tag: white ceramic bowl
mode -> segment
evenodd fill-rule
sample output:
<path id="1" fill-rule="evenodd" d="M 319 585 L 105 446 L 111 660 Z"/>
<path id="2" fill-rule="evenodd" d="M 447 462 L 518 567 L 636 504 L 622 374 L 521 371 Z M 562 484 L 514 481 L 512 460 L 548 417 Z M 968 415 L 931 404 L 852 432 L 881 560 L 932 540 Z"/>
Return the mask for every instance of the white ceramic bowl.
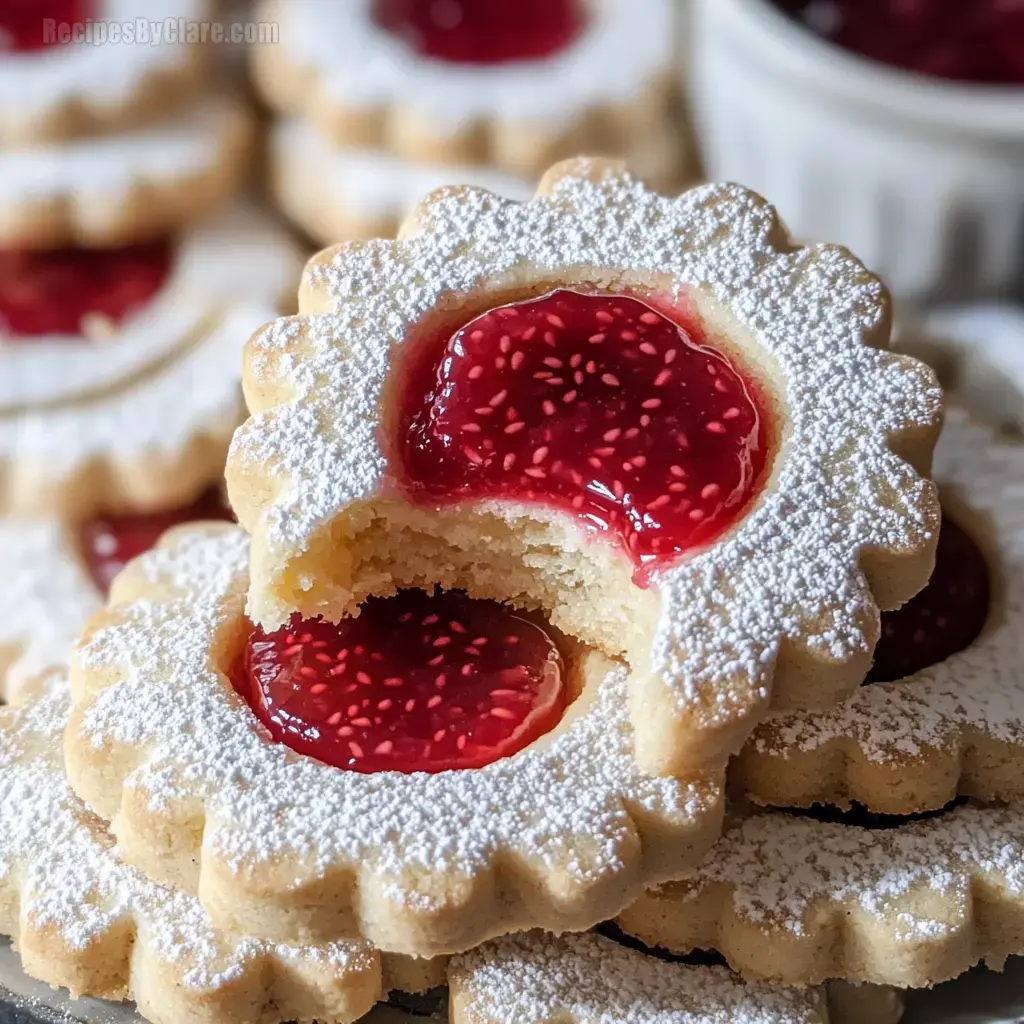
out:
<path id="1" fill-rule="evenodd" d="M 820 39 L 763 0 L 695 0 L 692 98 L 709 177 L 737 180 L 765 194 L 779 208 L 793 232 L 800 238 L 843 242 L 885 279 L 896 294 L 913 298 L 940 295 L 977 296 L 1005 292 L 1024 287 L 1024 87 L 980 87 L 917 76 L 864 59 Z"/>

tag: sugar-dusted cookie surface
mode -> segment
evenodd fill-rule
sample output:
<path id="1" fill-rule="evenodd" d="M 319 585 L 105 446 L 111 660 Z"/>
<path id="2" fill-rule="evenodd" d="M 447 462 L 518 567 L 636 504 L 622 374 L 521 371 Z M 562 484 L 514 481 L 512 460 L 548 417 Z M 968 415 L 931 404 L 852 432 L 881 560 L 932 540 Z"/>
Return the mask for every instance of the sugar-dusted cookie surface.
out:
<path id="1" fill-rule="evenodd" d="M 258 19 L 280 25 L 280 42 L 253 48 L 253 68 L 256 85 L 270 104 L 282 112 L 314 123 L 324 134 L 343 146 L 376 148 L 414 162 L 486 164 L 531 179 L 553 161 L 584 151 L 621 153 L 667 129 L 674 79 L 673 4 L 668 0 L 598 0 L 582 5 L 570 0 L 524 6 L 500 1 L 501 13 L 486 12 L 480 0 L 459 0 L 460 6 L 477 8 L 463 22 L 470 31 L 486 17 L 555 18 L 559 8 L 587 8 L 576 31 L 568 26 L 561 47 L 536 59 L 466 63 L 416 51 L 415 34 L 374 15 L 382 8 L 402 6 L 366 0 L 337 4 L 327 0 L 267 0 L 258 10 Z M 416 5 L 405 5 L 406 12 L 415 13 Z"/>
<path id="2" fill-rule="evenodd" d="M 0 145 L 7 149 L 47 140 L 64 140 L 88 132 L 122 130 L 163 114 L 188 100 L 202 81 L 209 55 L 194 41 L 177 33 L 189 24 L 193 31 L 213 14 L 211 0 L 40 0 L 29 7 L 20 4 L 0 16 L 5 45 L 0 72 Z"/>
<path id="3" fill-rule="evenodd" d="M 94 619 L 77 652 L 72 669 L 73 711 L 66 742 L 69 778 L 79 795 L 110 820 L 124 856 L 151 876 L 196 892 L 217 923 L 282 941 L 360 935 L 385 950 L 423 956 L 460 951 L 498 933 L 537 926 L 580 930 L 616 913 L 653 881 L 674 877 L 696 862 L 717 836 L 722 818 L 720 778 L 708 772 L 685 779 L 650 777 L 635 763 L 633 733 L 625 706 L 625 670 L 594 654 L 579 659 L 579 695 L 551 731 L 520 751 L 481 767 L 431 773 L 338 769 L 272 740 L 230 681 L 252 627 L 244 617 L 249 543 L 240 528 L 207 526 L 175 530 L 116 579 L 107 611 Z M 371 682 L 360 673 L 354 689 Z"/>
<path id="4" fill-rule="evenodd" d="M 934 487 L 913 469 L 927 470 L 941 415 L 941 393 L 924 365 L 887 353 L 888 305 L 883 286 L 844 250 L 827 246 L 795 250 L 766 202 L 735 185 L 704 186 L 670 200 L 649 192 L 614 163 L 583 159 L 556 166 L 525 205 L 472 188 L 441 189 L 422 201 L 395 242 L 349 243 L 311 260 L 302 283 L 299 316 L 268 325 L 248 345 L 244 385 L 252 417 L 236 435 L 227 467 L 232 504 L 253 540 L 249 613 L 266 627 L 282 624 L 293 612 L 338 621 L 370 593 L 437 584 L 545 610 L 557 627 L 631 663 L 630 703 L 646 767 L 664 773 L 716 762 L 736 750 L 768 707 L 826 707 L 854 689 L 869 667 L 880 607 L 897 607 L 923 586 L 931 571 L 939 513 Z M 505 335 L 500 324 L 511 316 L 531 325 Z"/>
<path id="5" fill-rule="evenodd" d="M 535 932 L 496 940 L 453 960 L 449 970 L 452 1024 L 524 1024 L 528 1022 L 551 1021 L 639 1024 L 762 1024 L 820 1024 L 830 1019 L 820 989 L 784 989 L 757 982 L 744 982 L 724 968 L 670 964 L 622 946 L 597 934 L 569 935 L 558 938 Z"/>
<path id="6" fill-rule="evenodd" d="M 46 696 L 19 709 L 0 709 L 0 931 L 13 937 L 27 973 L 52 985 L 69 988 L 72 994 L 135 1000 L 141 1013 L 156 1024 L 243 1022 L 250 1024 L 292 1020 L 350 1022 L 364 1014 L 382 994 L 380 956 L 366 944 L 345 942 L 291 948 L 217 930 L 193 896 L 155 884 L 120 860 L 108 828 L 70 791 L 61 761 L 61 734 L 68 718 L 67 694 Z"/>
<path id="7" fill-rule="evenodd" d="M 5 184 L 0 200 L 0 244 L 6 249 L 52 248 L 69 245 L 110 246 L 154 238 L 178 229 L 213 210 L 235 190 L 247 169 L 252 148 L 252 122 L 242 102 L 228 96 L 209 96 L 198 101 L 192 108 L 155 123 L 117 134 L 85 137 L 67 142 L 47 142 L 0 152 L 0 176 Z M 120 47 L 89 47 L 97 56 L 120 51 Z"/>
<path id="8" fill-rule="evenodd" d="M 240 417 L 240 355 L 247 333 L 275 312 L 300 271 L 301 254 L 286 232 L 253 208 L 237 206 L 171 239 L 141 247 L 97 253 L 75 250 L 44 254 L 5 253 L 0 263 L 0 315 L 5 325 L 0 354 L 0 505 L 5 513 L 83 518 L 102 510 L 154 510 L 182 504 L 221 476 L 226 448 Z"/>
<path id="9" fill-rule="evenodd" d="M 947 531 L 963 531 L 977 547 L 975 556 L 988 563 L 988 586 L 973 573 L 973 559 L 961 542 L 940 543 L 936 580 L 906 608 L 883 622 L 883 628 L 895 631 L 878 649 L 936 650 L 939 658 L 947 639 L 955 645 L 950 656 L 896 681 L 865 684 L 846 702 L 824 712 L 771 715 L 755 732 L 733 767 L 736 779 L 757 802 L 777 806 L 859 802 L 881 813 L 904 814 L 943 807 L 958 794 L 988 801 L 1019 800 L 1024 794 L 1024 497 L 1024 446 L 996 438 L 988 429 L 971 424 L 961 410 L 951 411 L 936 451 L 935 475 L 942 497 Z M 963 650 L 955 638 L 963 627 L 973 631 L 972 620 L 985 625 Z"/>
<path id="10" fill-rule="evenodd" d="M 726 833 L 692 878 L 653 889 L 618 918 L 623 930 L 647 944 L 683 954 L 693 949 L 718 949 L 742 975 L 791 985 L 816 984 L 828 977 L 915 988 L 954 978 L 981 960 L 999 970 L 1006 957 L 1024 952 L 1024 814 L 1018 809 L 961 807 L 933 817 L 890 828 L 867 828 L 772 813 L 752 817 Z"/>
<path id="11" fill-rule="evenodd" d="M 534 179 L 478 165 L 453 166 L 450 162 L 422 164 L 375 150 L 334 146 L 313 127 L 299 120 L 283 119 L 272 129 L 271 172 L 275 198 L 283 211 L 311 237 L 325 244 L 353 239 L 394 236 L 405 217 L 426 193 L 445 184 L 471 184 L 513 199 L 526 200 L 534 193 Z M 671 133 L 666 132 L 633 147 L 625 159 L 632 172 L 659 191 L 672 191 L 695 177 Z"/>

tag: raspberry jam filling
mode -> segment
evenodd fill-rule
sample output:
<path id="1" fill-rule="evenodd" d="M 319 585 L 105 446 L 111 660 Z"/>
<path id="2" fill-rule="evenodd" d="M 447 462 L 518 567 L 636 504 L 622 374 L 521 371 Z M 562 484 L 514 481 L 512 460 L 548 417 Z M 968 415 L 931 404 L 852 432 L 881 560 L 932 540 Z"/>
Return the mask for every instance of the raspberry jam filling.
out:
<path id="1" fill-rule="evenodd" d="M 570 44 L 586 24 L 583 0 L 376 0 L 374 12 L 376 22 L 383 28 L 401 38 L 416 52 L 424 56 L 451 63 L 492 64 L 543 59 L 555 54 Z"/>
<path id="2" fill-rule="evenodd" d="M 428 772 L 481 767 L 519 751 L 558 724 L 567 702 L 563 663 L 554 640 L 543 628 L 507 607 L 494 602 L 474 600 L 459 592 L 428 593 L 408 589 L 391 598 L 372 598 L 365 602 L 358 617 L 334 625 L 320 620 L 296 621 L 269 634 L 255 627 L 233 674 L 234 687 L 277 741 L 334 767 L 368 773 L 381 771 Z"/>
<path id="3" fill-rule="evenodd" d="M 855 53 L 886 64 L 925 75 L 966 82 L 1000 85 L 1024 84 L 1024 5 L 1017 0 L 772 0 L 775 4 L 821 37 Z"/>
<path id="4" fill-rule="evenodd" d="M 675 313 L 676 322 L 635 298 L 559 290 L 542 297 L 489 310 L 452 334 L 426 340 L 410 375 L 403 405 L 401 443 L 403 484 L 412 499 L 423 503 L 497 498 L 550 504 L 571 514 L 591 528 L 616 538 L 637 566 L 636 582 L 645 584 L 650 571 L 677 558 L 683 552 L 711 542 L 739 519 L 760 488 L 769 451 L 767 418 L 752 386 L 725 357 L 705 344 L 699 324 Z"/>
<path id="5" fill-rule="evenodd" d="M 186 523 L 207 520 L 233 521 L 234 517 L 225 504 L 219 488 L 211 488 L 192 504 L 178 509 L 153 513 L 98 517 L 87 522 L 82 526 L 79 539 L 81 551 L 93 580 L 100 591 L 106 594 L 114 578 L 127 562 L 151 549 L 166 530 Z"/>
<path id="6" fill-rule="evenodd" d="M 86 19 L 94 15 L 95 0 L 0 0 L 0 51 L 30 52 L 45 49 L 60 43 L 61 39 L 57 27 L 63 25 L 85 24 Z"/>
<path id="7" fill-rule="evenodd" d="M 984 555 L 969 535 L 948 518 L 944 518 L 938 542 L 935 569 L 927 586 L 902 608 L 882 615 L 882 631 L 866 683 L 890 682 L 904 678 L 940 662 L 970 646 L 982 631 L 989 614 L 990 590 L 989 570 Z"/>
<path id="8" fill-rule="evenodd" d="M 0 336 L 10 335 L 16 338 L 47 335 L 100 336 L 148 303 L 164 284 L 170 272 L 173 258 L 173 246 L 167 241 L 109 249 L 84 249 L 72 248 L 39 252 L 0 250 Z"/>

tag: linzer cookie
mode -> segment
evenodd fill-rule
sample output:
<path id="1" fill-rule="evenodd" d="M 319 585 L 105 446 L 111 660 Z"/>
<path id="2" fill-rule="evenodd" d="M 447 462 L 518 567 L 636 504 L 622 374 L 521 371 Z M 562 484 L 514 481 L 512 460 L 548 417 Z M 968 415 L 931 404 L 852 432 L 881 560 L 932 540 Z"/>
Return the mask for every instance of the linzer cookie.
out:
<path id="1" fill-rule="evenodd" d="M 303 622 L 267 632 L 245 620 L 249 541 L 238 527 L 207 525 L 175 530 L 116 578 L 107 610 L 94 618 L 72 662 L 73 711 L 65 742 L 69 778 L 77 793 L 112 823 L 121 852 L 150 877 L 196 892 L 217 925 L 286 942 L 360 936 L 389 951 L 425 956 L 461 951 L 497 934 L 539 926 L 555 930 L 583 930 L 619 911 L 648 885 L 678 875 L 696 863 L 719 834 L 723 811 L 717 773 L 682 779 L 649 777 L 637 765 L 625 699 L 626 669 L 560 638 L 538 619 L 457 594 L 410 592 L 371 602 L 341 626 Z"/>
<path id="2" fill-rule="evenodd" d="M 184 522 L 231 517 L 215 488 L 187 506 L 159 512 L 99 516 L 74 525 L 47 519 L 0 519 L 0 563 L 5 569 L 0 585 L 0 700 L 20 705 L 36 694 L 66 687 L 66 670 L 73 645 L 91 615 L 101 608 L 110 583 L 126 562 L 152 547 L 167 528 Z"/>
<path id="3" fill-rule="evenodd" d="M 78 520 L 101 511 L 165 509 L 186 503 L 220 476 L 230 435 L 240 419 L 240 351 L 246 334 L 278 309 L 280 298 L 298 276 L 300 253 L 285 233 L 254 210 L 238 207 L 173 239 L 109 250 L 73 250 L 0 253 L 0 506 L 6 514 L 57 515 Z"/>
<path id="4" fill-rule="evenodd" d="M 208 97 L 186 112 L 156 124 L 118 134 L 84 138 L 65 143 L 48 143 L 0 152 L 0 179 L 5 184 L 0 199 L 0 248 L 49 249 L 62 246 L 111 246 L 149 240 L 177 229 L 211 211 L 234 192 L 247 167 L 252 141 L 251 117 L 240 102 L 227 97 Z M 95 53 L 104 54 L 108 48 L 98 47 Z"/>
<path id="5" fill-rule="evenodd" d="M 533 933 L 499 939 L 455 959 L 449 968 L 450 1014 L 453 1024 L 516 1024 L 527 1021 L 564 1021 L 576 1024 L 593 1021 L 620 1021 L 632 1024 L 714 1024 L 722 1020 L 735 1024 L 823 1024 L 830 1019 L 822 991 L 815 989 L 783 989 L 756 982 L 744 982 L 724 968 L 665 963 L 595 934 L 556 937 Z"/>
<path id="6" fill-rule="evenodd" d="M 271 132 L 271 172 L 275 199 L 282 210 L 311 237 L 326 244 L 354 238 L 392 237 L 423 195 L 444 184 L 471 184 L 514 199 L 526 200 L 534 193 L 534 180 L 482 166 L 415 163 L 380 151 L 334 146 L 308 124 L 295 120 L 282 120 Z M 636 147 L 625 157 L 631 171 L 658 191 L 673 192 L 693 178 L 672 133 L 664 132 Z"/>
<path id="7" fill-rule="evenodd" d="M 841 248 L 792 248 L 770 206 L 738 186 L 707 186 L 670 200 L 651 193 L 615 164 L 583 159 L 554 167 L 534 200 L 521 205 L 473 188 L 443 189 L 424 199 L 395 242 L 352 243 L 324 252 L 307 266 L 298 316 L 269 325 L 248 344 L 244 385 L 252 418 L 236 435 L 227 465 L 230 501 L 253 539 L 249 612 L 269 630 L 300 616 L 340 621 L 369 596 L 405 587 L 437 585 L 544 611 L 557 628 L 630 663 L 629 700 L 643 766 L 659 775 L 717 762 L 736 750 L 768 707 L 829 706 L 864 678 L 878 631 L 878 607 L 896 608 L 926 584 L 940 522 L 934 487 L 913 469 L 927 470 L 940 419 L 941 395 L 927 367 L 887 352 L 888 306 L 883 287 Z"/>
<path id="8" fill-rule="evenodd" d="M 281 112 L 308 121 L 341 146 L 378 148 L 414 162 L 487 164 L 530 179 L 553 161 L 581 151 L 623 153 L 664 131 L 671 106 L 675 70 L 673 2 L 666 0 L 454 0 L 444 9 L 408 0 L 350 0 L 342 5 L 329 0 L 266 0 L 256 17 L 280 26 L 280 42 L 253 49 L 254 78 L 263 96 Z"/>
<path id="9" fill-rule="evenodd" d="M 26 973 L 74 995 L 136 1000 L 140 1013 L 155 1024 L 302 1021 L 349 1022 L 361 1017 L 382 995 L 380 956 L 364 943 L 336 942 L 318 946 L 289 947 L 217 930 L 194 897 L 155 884 L 119 860 L 114 841 L 104 825 L 71 791 L 62 767 L 60 738 L 67 719 L 67 694 L 47 696 L 23 708 L 0 711 L 0 933 L 12 935 Z"/>
<path id="10" fill-rule="evenodd" d="M 955 977 L 982 960 L 999 970 L 1006 957 L 1024 952 L 1024 812 L 1019 809 L 964 807 L 890 827 L 890 820 L 868 818 L 871 828 L 769 812 L 749 819 L 726 833 L 694 876 L 652 890 L 618 918 L 622 928 L 648 945 L 683 954 L 693 949 L 716 949 L 744 976 L 788 985 L 815 984 L 831 977 L 918 989 Z"/>
<path id="11" fill-rule="evenodd" d="M 1024 497 L 1024 447 L 999 441 L 988 430 L 970 425 L 962 412 L 952 413 L 937 448 L 935 473 L 944 507 L 936 570 L 928 586 L 901 610 L 883 616 L 882 634 L 866 684 L 844 704 L 817 714 L 775 714 L 759 727 L 734 766 L 734 776 L 755 801 L 777 806 L 804 806 L 817 802 L 845 805 L 854 800 L 880 813 L 903 814 L 942 807 L 959 794 L 989 801 L 1019 800 L 1024 794 Z"/>
<path id="12" fill-rule="evenodd" d="M 0 17 L 0 145 L 6 148 L 102 130 L 119 130 L 164 113 L 190 98 L 203 78 L 204 50 L 186 37 L 153 34 L 209 20 L 213 14 L 210 0 L 36 0 L 3 4 Z"/>

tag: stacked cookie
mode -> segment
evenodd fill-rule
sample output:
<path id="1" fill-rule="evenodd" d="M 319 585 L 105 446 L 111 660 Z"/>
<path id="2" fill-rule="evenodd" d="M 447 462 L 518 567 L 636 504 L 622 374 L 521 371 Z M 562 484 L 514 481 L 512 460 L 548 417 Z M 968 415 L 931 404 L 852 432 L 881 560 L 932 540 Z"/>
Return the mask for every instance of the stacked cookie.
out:
<path id="1" fill-rule="evenodd" d="M 219 496 L 227 444 L 241 417 L 239 354 L 246 334 L 275 313 L 298 277 L 302 257 L 287 235 L 256 209 L 235 199 L 251 157 L 251 117 L 244 105 L 214 87 L 212 50 L 190 40 L 208 6 L 196 0 L 162 0 L 158 4 L 60 3 L 55 1 L 0 11 L 0 31 L 7 47 L 0 62 L 0 517 L 0 558 L 6 574 L 0 596 L 1 697 L 16 701 L 45 668 L 66 662 L 69 644 L 104 597 L 110 579 L 125 561 L 144 550 L 174 521 L 228 514 Z"/>
<path id="2" fill-rule="evenodd" d="M 135 1000 L 152 1021 L 352 1021 L 390 992 L 448 984 L 453 1024 L 601 1019 L 694 1024 L 897 1020 L 896 986 L 926 985 L 1022 951 L 1017 692 L 1014 476 L 1024 456 L 950 410 L 935 466 L 942 506 L 928 474 L 942 419 L 942 394 L 926 366 L 888 351 L 889 313 L 884 288 L 843 249 L 794 247 L 765 201 L 736 186 L 708 186 L 666 200 L 606 160 L 575 160 L 551 168 L 528 204 L 457 186 L 426 196 L 403 225 L 399 242 L 344 243 L 313 259 L 300 285 L 299 313 L 260 329 L 245 350 L 243 384 L 251 416 L 232 441 L 226 483 L 239 523 L 180 526 L 121 571 L 48 695 L 0 717 L 0 927 L 14 937 L 28 973 L 80 993 Z"/>
<path id="3" fill-rule="evenodd" d="M 681 17 L 674 0 L 451 0 L 437 5 L 410 0 L 355 0 L 342 4 L 326 0 L 267 0 L 257 8 L 258 20 L 278 27 L 277 41 L 255 48 L 252 63 L 257 90 L 281 118 L 273 129 L 270 160 L 273 192 L 282 210 L 311 237 L 326 244 L 347 238 L 390 237 L 422 194 L 446 184 L 474 184 L 517 199 L 528 199 L 540 174 L 551 162 L 582 151 L 625 158 L 633 170 L 655 187 L 672 192 L 693 176 L 693 154 L 680 122 L 675 83 L 679 81 L 677 20 Z"/>

